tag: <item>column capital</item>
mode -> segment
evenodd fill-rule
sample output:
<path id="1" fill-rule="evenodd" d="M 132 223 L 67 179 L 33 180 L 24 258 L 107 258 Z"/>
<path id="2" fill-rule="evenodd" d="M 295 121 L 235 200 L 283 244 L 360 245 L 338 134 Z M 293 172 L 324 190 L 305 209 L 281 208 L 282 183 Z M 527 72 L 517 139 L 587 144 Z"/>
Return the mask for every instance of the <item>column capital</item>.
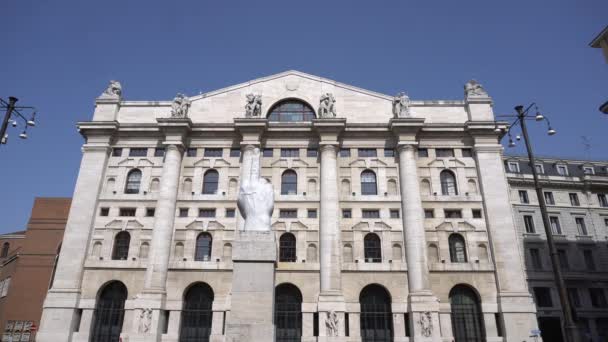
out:
<path id="1" fill-rule="evenodd" d="M 390 131 L 394 134 L 398 141 L 398 145 L 405 144 L 417 144 L 417 135 L 424 125 L 425 118 L 392 118 L 389 122 L 389 127 Z"/>
<path id="2" fill-rule="evenodd" d="M 319 149 L 321 153 L 325 151 L 330 151 L 336 153 L 338 152 L 339 146 L 339 142 L 335 141 L 336 142 L 321 142 L 319 145 Z"/>
<path id="3" fill-rule="evenodd" d="M 338 144 L 338 140 L 339 136 L 345 128 L 346 122 L 346 118 L 327 118 L 323 119 L 313 119 L 313 126 L 315 130 L 319 135 L 322 144 L 323 143 Z"/>
<path id="4" fill-rule="evenodd" d="M 418 142 L 401 142 L 397 144 L 396 148 L 398 152 L 405 151 L 416 151 L 418 144 Z"/>
<path id="5" fill-rule="evenodd" d="M 234 123 L 235 129 L 241 134 L 242 138 L 241 145 L 254 145 L 259 147 L 261 139 L 268 127 L 268 120 L 264 118 L 235 118 Z"/>
<path id="6" fill-rule="evenodd" d="M 157 121 L 159 127 L 161 131 L 165 136 L 165 141 L 163 141 L 163 145 L 174 145 L 184 147 L 186 139 L 191 130 L 192 124 L 191 120 L 188 118 L 158 118 Z"/>
<path id="7" fill-rule="evenodd" d="M 85 146 L 108 146 L 119 128 L 119 123 L 116 121 L 96 121 L 91 122 L 77 122 L 77 128 L 79 132 L 86 140 Z"/>

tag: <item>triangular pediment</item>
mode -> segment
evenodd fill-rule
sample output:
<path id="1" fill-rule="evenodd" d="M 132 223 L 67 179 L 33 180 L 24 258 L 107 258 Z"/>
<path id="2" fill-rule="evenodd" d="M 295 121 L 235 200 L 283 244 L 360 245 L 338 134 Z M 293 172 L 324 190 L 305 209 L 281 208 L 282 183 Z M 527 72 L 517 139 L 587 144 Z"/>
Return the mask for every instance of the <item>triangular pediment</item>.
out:
<path id="1" fill-rule="evenodd" d="M 123 226 L 123 221 L 121 220 L 112 220 L 103 227 L 110 228 L 122 228 Z"/>
<path id="2" fill-rule="evenodd" d="M 360 222 L 356 224 L 351 228 L 354 230 L 369 230 L 369 223 L 367 222 Z"/>
<path id="3" fill-rule="evenodd" d="M 208 168 L 213 168 L 226 167 L 231 166 L 229 162 L 222 158 L 204 158 L 199 160 L 194 163 L 194 166 L 198 166 Z"/>
<path id="4" fill-rule="evenodd" d="M 142 228 L 145 226 L 139 222 L 140 221 L 134 220 L 128 220 L 126 226 L 128 228 Z"/>
<path id="5" fill-rule="evenodd" d="M 290 230 L 305 230 L 309 228 L 301 222 L 299 221 L 295 221 L 290 224 Z"/>
<path id="6" fill-rule="evenodd" d="M 117 163 L 117 165 L 122 166 L 135 166 L 135 159 L 133 158 L 125 158 Z"/>
<path id="7" fill-rule="evenodd" d="M 281 158 L 271 163 L 272 167 L 290 168 L 307 167 L 310 165 L 309 164 L 303 160 L 296 158 Z"/>
<path id="8" fill-rule="evenodd" d="M 373 168 L 384 167 L 388 164 L 379 159 L 366 159 L 360 158 L 362 159 L 357 159 L 349 163 L 350 168 L 351 167 L 369 168 Z"/>

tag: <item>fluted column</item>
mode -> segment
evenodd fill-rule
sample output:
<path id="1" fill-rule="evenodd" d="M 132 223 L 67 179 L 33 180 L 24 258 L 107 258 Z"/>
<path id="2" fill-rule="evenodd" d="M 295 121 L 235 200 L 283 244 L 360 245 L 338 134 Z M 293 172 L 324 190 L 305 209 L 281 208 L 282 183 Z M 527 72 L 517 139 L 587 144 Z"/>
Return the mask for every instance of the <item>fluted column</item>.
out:
<path id="1" fill-rule="evenodd" d="M 165 158 L 163 166 L 160 188 L 155 214 L 155 218 L 151 246 L 151 253 L 150 262 L 146 271 L 144 287 L 144 291 L 149 292 L 164 292 L 165 290 L 174 224 L 177 197 L 179 185 L 179 177 L 181 169 L 182 157 L 182 147 L 175 144 L 170 144 L 166 146 Z"/>
<path id="2" fill-rule="evenodd" d="M 321 178 L 320 201 L 320 276 L 321 294 L 328 293 L 335 293 L 341 291 L 340 236 L 340 229 L 338 216 L 339 208 L 337 170 L 337 158 L 338 146 L 335 144 L 325 144 L 320 147 L 321 159 Z"/>

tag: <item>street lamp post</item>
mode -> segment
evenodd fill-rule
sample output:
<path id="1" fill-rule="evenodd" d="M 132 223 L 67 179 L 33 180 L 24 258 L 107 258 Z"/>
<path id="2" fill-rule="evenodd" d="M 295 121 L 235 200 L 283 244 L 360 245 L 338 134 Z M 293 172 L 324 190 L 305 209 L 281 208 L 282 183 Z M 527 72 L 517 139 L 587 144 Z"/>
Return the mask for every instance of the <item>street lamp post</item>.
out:
<path id="1" fill-rule="evenodd" d="M 9 97 L 9 101 L 7 102 L 0 98 L 0 109 L 6 109 L 6 112 L 4 118 L 0 127 L 0 145 L 6 144 L 8 141 L 8 135 L 6 132 L 12 119 L 12 126 L 15 127 L 17 126 L 17 119 L 23 120 L 24 124 L 24 128 L 23 132 L 18 136 L 23 139 L 27 139 L 27 128 L 32 127 L 36 125 L 35 118 L 36 112 L 35 107 L 27 106 L 17 106 L 15 105 L 18 100 L 16 97 Z M 25 110 L 32 110 L 33 112 L 30 119 L 28 119 L 18 110 Z"/>
<path id="2" fill-rule="evenodd" d="M 509 147 L 515 147 L 510 130 L 519 122 L 527 152 L 529 161 L 533 176 L 535 190 L 537 195 L 541 212 L 543 224 L 549 249 L 553 272 L 559 295 L 562 312 L 564 319 L 564 328 L 567 342 L 581 342 L 580 337 L 572 314 L 571 307 L 559 261 L 558 253 L 555 246 L 543 190 L 539 182 L 538 173 L 536 169 L 535 159 L 529 137 L 526 124 L 526 120 L 546 121 L 548 125 L 548 135 L 553 135 L 557 133 L 551 126 L 549 120 L 539 112 L 534 103 L 533 103 L 525 109 L 520 105 L 515 107 L 517 119 L 510 125 L 507 133 L 509 137 Z M 536 114 L 533 118 L 528 113 L 532 107 L 536 107 Z M 520 136 L 516 136 L 518 141 Z"/>

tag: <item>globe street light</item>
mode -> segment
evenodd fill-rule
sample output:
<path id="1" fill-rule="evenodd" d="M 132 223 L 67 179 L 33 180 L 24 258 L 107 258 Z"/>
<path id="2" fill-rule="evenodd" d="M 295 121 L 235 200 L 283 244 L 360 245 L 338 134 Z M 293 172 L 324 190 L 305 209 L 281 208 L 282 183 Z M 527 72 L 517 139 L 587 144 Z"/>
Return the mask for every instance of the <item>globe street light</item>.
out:
<path id="1" fill-rule="evenodd" d="M 6 132 L 10 121 L 12 127 L 16 127 L 18 124 L 17 119 L 23 120 L 24 128 L 22 132 L 19 136 L 22 139 L 27 139 L 27 131 L 28 127 L 34 127 L 36 124 L 35 119 L 36 113 L 34 107 L 26 106 L 17 106 L 15 105 L 18 100 L 16 97 L 9 97 L 8 103 L 0 98 L 0 109 L 6 109 L 5 117 L 0 128 L 0 145 L 8 143 L 8 135 Z M 33 111 L 33 112 L 28 120 L 19 110 L 29 110 Z"/>

